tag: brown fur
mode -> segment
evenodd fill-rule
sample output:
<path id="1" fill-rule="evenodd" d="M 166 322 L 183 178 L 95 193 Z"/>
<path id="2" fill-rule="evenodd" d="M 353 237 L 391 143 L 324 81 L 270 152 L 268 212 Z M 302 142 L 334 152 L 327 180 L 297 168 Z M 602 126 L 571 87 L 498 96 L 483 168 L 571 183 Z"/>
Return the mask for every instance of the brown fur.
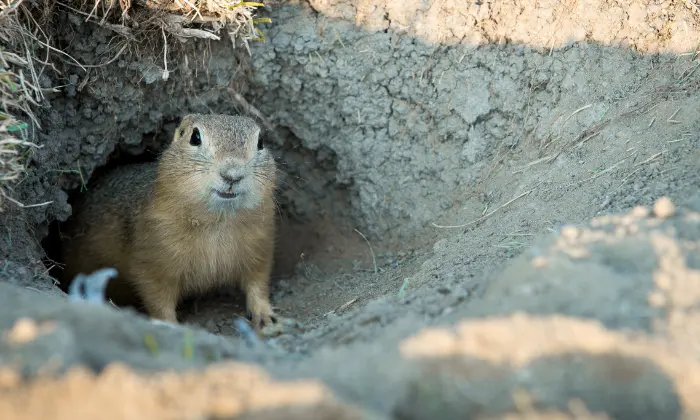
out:
<path id="1" fill-rule="evenodd" d="M 176 306 L 184 295 L 202 292 L 217 286 L 239 283 L 246 294 L 247 304 L 256 328 L 270 322 L 274 315 L 270 304 L 268 287 L 273 255 L 275 227 L 275 204 L 273 196 L 276 181 L 274 159 L 266 149 L 258 150 L 259 127 L 250 118 L 219 115 L 187 115 L 177 129 L 174 138 L 157 163 L 140 164 L 119 167 L 91 186 L 66 233 L 69 238 L 64 243 L 64 279 L 71 279 L 78 273 L 89 273 L 103 267 L 115 267 L 119 273 L 119 278 L 132 286 L 153 318 L 176 323 Z M 246 192 L 239 195 L 237 204 L 214 197 L 214 188 L 221 192 L 222 172 L 240 171 L 244 178 L 239 183 Z M 200 130 L 202 143 L 199 147 L 189 144 L 194 126 Z"/>

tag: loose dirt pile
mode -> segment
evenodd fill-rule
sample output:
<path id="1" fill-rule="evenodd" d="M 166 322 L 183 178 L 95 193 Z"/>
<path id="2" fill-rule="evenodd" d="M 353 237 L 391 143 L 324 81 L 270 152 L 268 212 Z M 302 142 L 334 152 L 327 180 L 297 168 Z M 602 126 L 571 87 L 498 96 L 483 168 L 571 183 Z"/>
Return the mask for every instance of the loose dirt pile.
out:
<path id="1" fill-rule="evenodd" d="M 12 185 L 13 198 L 25 204 L 51 203 L 25 209 L 3 202 L 0 281 L 0 362 L 0 408 L 15 418 L 36 418 L 56 409 L 69 418 L 241 418 L 521 418 L 538 412 L 538 418 L 695 418 L 700 416 L 697 314 L 700 275 L 700 7 L 692 2 L 518 2 L 514 4 L 376 1 L 286 2 L 265 7 L 271 23 L 259 25 L 267 39 L 234 49 L 230 41 L 194 40 L 151 47 L 158 55 L 122 49 L 123 34 L 59 7 L 51 19 L 54 71 L 48 68 L 37 76 L 47 105 L 34 111 L 41 125 L 32 141 L 39 146 L 26 162 L 26 174 Z M 180 315 L 186 327 L 157 326 L 130 310 L 67 300 L 52 283 L 49 258 L 60 243 L 60 222 L 70 217 L 72 200 L 106 169 L 125 162 L 153 159 L 186 112 L 250 113 L 260 119 L 284 173 L 279 192 L 281 233 L 272 301 L 282 315 L 301 321 L 260 347 L 237 336 L 232 319 L 243 310 L 241 298 L 222 292 L 184 303 Z"/>

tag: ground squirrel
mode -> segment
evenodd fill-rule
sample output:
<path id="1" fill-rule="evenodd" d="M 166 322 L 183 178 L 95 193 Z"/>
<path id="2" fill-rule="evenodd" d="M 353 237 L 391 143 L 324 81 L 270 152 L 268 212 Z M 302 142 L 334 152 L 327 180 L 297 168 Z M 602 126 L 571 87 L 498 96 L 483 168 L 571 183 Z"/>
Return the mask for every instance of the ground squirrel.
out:
<path id="1" fill-rule="evenodd" d="M 70 281 L 78 272 L 87 274 L 104 267 L 115 267 L 118 271 L 118 281 L 126 281 L 139 296 L 150 316 L 156 319 L 176 323 L 176 306 L 182 297 L 218 286 L 238 283 L 245 293 L 248 310 L 257 329 L 271 322 L 275 316 L 269 301 L 269 280 L 273 256 L 275 225 L 275 204 L 274 197 L 276 167 L 273 155 L 263 146 L 259 127 L 251 118 L 240 116 L 192 114 L 185 116 L 175 132 L 172 143 L 164 150 L 157 163 L 135 164 L 119 167 L 100 179 L 84 196 L 64 234 L 63 253 L 63 279 Z"/>

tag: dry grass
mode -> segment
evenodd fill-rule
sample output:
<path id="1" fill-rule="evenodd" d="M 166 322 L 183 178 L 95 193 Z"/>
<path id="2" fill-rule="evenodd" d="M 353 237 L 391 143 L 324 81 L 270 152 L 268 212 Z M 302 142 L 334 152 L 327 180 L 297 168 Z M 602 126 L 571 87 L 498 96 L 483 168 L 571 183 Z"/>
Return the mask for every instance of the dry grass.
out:
<path id="1" fill-rule="evenodd" d="M 268 18 L 255 18 L 255 11 L 265 5 L 261 2 L 255 2 L 236 0 L 137 0 L 64 0 L 55 2 L 55 6 L 71 11 L 84 17 L 86 21 L 97 24 L 133 41 L 141 40 L 161 33 L 170 35 L 182 40 L 193 38 L 221 40 L 219 33 L 223 30 L 233 42 L 242 41 L 247 49 L 249 40 L 261 40 L 265 38 L 264 33 L 255 25 L 262 22 L 269 22 Z M 46 15 L 51 15 L 47 12 L 41 22 L 47 19 Z"/>
<path id="2" fill-rule="evenodd" d="M 0 212 L 4 209 L 5 202 L 10 201 L 23 207 L 25 206 L 11 197 L 11 185 L 22 177 L 25 171 L 25 165 L 35 145 L 27 140 L 28 121 L 40 126 L 34 115 L 32 108 L 37 105 L 44 99 L 27 45 L 24 41 L 22 28 L 18 21 L 16 12 L 20 2 L 11 3 L 10 0 L 0 0 L 0 70 Z M 26 121 L 19 119 L 17 114 L 21 114 Z M 7 50 L 13 46 L 16 52 Z"/>

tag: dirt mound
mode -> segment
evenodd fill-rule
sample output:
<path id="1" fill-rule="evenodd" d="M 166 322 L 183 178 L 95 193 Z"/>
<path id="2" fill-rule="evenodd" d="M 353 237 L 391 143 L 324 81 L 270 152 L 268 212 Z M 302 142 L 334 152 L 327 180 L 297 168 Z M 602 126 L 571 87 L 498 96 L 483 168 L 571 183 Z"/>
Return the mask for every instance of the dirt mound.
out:
<path id="1" fill-rule="evenodd" d="M 425 366 L 414 380 L 411 391 L 401 407 L 402 418 L 459 418 L 461 413 L 497 414 L 514 408 L 520 401 L 514 397 L 520 389 L 529 391 L 532 406 L 565 410 L 570 400 L 577 399 L 593 412 L 605 413 L 613 418 L 694 418 L 700 409 L 694 396 L 698 391 L 697 328 L 700 270 L 697 259 L 700 236 L 700 212 L 685 211 L 666 220 L 675 209 L 670 200 L 660 199 L 653 209 L 663 217 L 648 217 L 649 209 L 641 206 L 624 216 L 601 216 L 585 227 L 567 226 L 557 235 L 528 250 L 490 282 L 483 299 L 455 316 L 490 319 L 458 322 L 454 328 L 423 332 L 401 344 L 403 353 L 413 359 L 420 359 Z M 532 314 L 552 313 L 549 317 L 518 314 L 505 317 L 493 314 L 522 311 Z"/>
<path id="2" fill-rule="evenodd" d="M 235 364 L 221 366 L 214 369 L 177 375 L 164 373 L 147 378 L 137 375 L 125 366 L 112 364 L 98 377 L 86 369 L 75 368 L 59 379 L 39 379 L 25 389 L 12 387 L 18 381 L 11 370 L 1 372 L 3 393 L 0 410 L 4 415 L 14 419 L 32 419 L 41 418 L 68 419 L 189 418 L 244 419 L 362 419 L 358 411 L 336 402 L 325 388 L 313 381 L 299 381 L 284 384 L 272 381 L 258 368 Z"/>
<path id="3" fill-rule="evenodd" d="M 183 352 L 183 329 L 154 325 L 142 319 L 101 306 L 70 303 L 55 297 L 38 298 L 35 292 L 3 286 L 3 308 L 40 300 L 42 310 L 26 307 L 2 315 L 3 322 L 24 313 L 42 322 L 20 320 L 6 331 L 0 350 L 0 357 L 28 376 L 26 380 L 9 370 L 3 371 L 1 406 L 19 418 L 29 418 L 49 410 L 87 416 L 109 406 L 126 407 L 109 411 L 109 418 L 129 418 L 129 412 L 153 418 L 186 418 L 196 414 L 231 419 L 241 413 L 268 418 L 306 416 L 313 418 L 360 418 L 360 414 L 404 419 L 439 418 L 494 418 L 537 413 L 564 418 L 693 418 L 700 414 L 700 405 L 695 397 L 700 370 L 696 325 L 700 295 L 700 212 L 675 207 L 668 199 L 660 199 L 653 210 L 639 206 L 626 215 L 596 217 L 588 227 L 564 227 L 560 233 L 542 239 L 491 280 L 483 296 L 450 315 L 436 326 L 405 337 L 382 336 L 371 342 L 320 351 L 296 361 L 269 346 L 250 350 L 238 342 L 196 331 L 190 336 L 191 352 Z M 225 348 L 231 349 L 216 358 L 248 360 L 262 366 L 218 363 L 207 355 Z M 531 296 L 559 310 L 557 315 L 527 315 L 523 312 L 547 312 L 531 305 Z M 632 278 L 647 297 L 641 301 L 635 293 L 614 293 Z M 125 364 L 145 371 L 165 368 L 181 371 L 147 377 L 133 373 Z M 615 311 L 596 298 L 603 288 L 616 297 Z M 307 378 L 318 378 L 353 406 L 346 406 L 313 381 Z M 571 287 L 578 291 L 579 306 L 599 306 L 601 311 L 582 312 L 571 298 Z M 151 335 L 160 351 L 137 339 Z M 103 372 L 96 376 L 77 366 L 87 366 Z M 262 367 L 280 379 L 273 380 L 262 374 Z M 201 374 L 190 369 L 210 364 Z M 618 319 L 637 319 L 622 326 Z"/>
<path id="4" fill-rule="evenodd" d="M 25 208 L 4 200 L 0 223 L 0 387 L 0 408 L 20 419 L 44 415 L 55 408 L 73 419 L 103 411 L 114 418 L 246 418 L 526 418 L 698 418 L 698 338 L 700 256 L 700 10 L 691 2 L 519 2 L 515 4 L 366 0 L 271 2 L 264 10 L 273 23 L 260 24 L 267 41 L 245 45 L 203 38 L 181 43 L 159 31 L 144 39 L 155 55 L 123 46 L 129 38 L 114 25 L 137 29 L 114 8 L 102 23 L 69 8 L 57 7 L 44 28 L 53 45 L 32 78 L 20 78 L 29 63 L 14 59 L 8 80 L 46 96 L 34 113 L 40 126 L 28 125 L 37 150 L 2 146 L 3 167 L 23 175 L 4 185 Z M 248 113 L 259 120 L 280 167 L 280 233 L 272 302 L 283 316 L 299 320 L 262 345 L 248 343 L 232 321 L 245 310 L 239 295 L 219 291 L 184 303 L 180 309 L 181 326 L 156 325 L 129 309 L 67 300 L 51 278 L 62 262 L 51 259 L 61 243 L 61 223 L 71 216 L 73 200 L 107 170 L 123 163 L 154 160 L 181 118 L 187 112 Z M 0 130 L 9 130 L 18 120 L 2 119 Z"/>

